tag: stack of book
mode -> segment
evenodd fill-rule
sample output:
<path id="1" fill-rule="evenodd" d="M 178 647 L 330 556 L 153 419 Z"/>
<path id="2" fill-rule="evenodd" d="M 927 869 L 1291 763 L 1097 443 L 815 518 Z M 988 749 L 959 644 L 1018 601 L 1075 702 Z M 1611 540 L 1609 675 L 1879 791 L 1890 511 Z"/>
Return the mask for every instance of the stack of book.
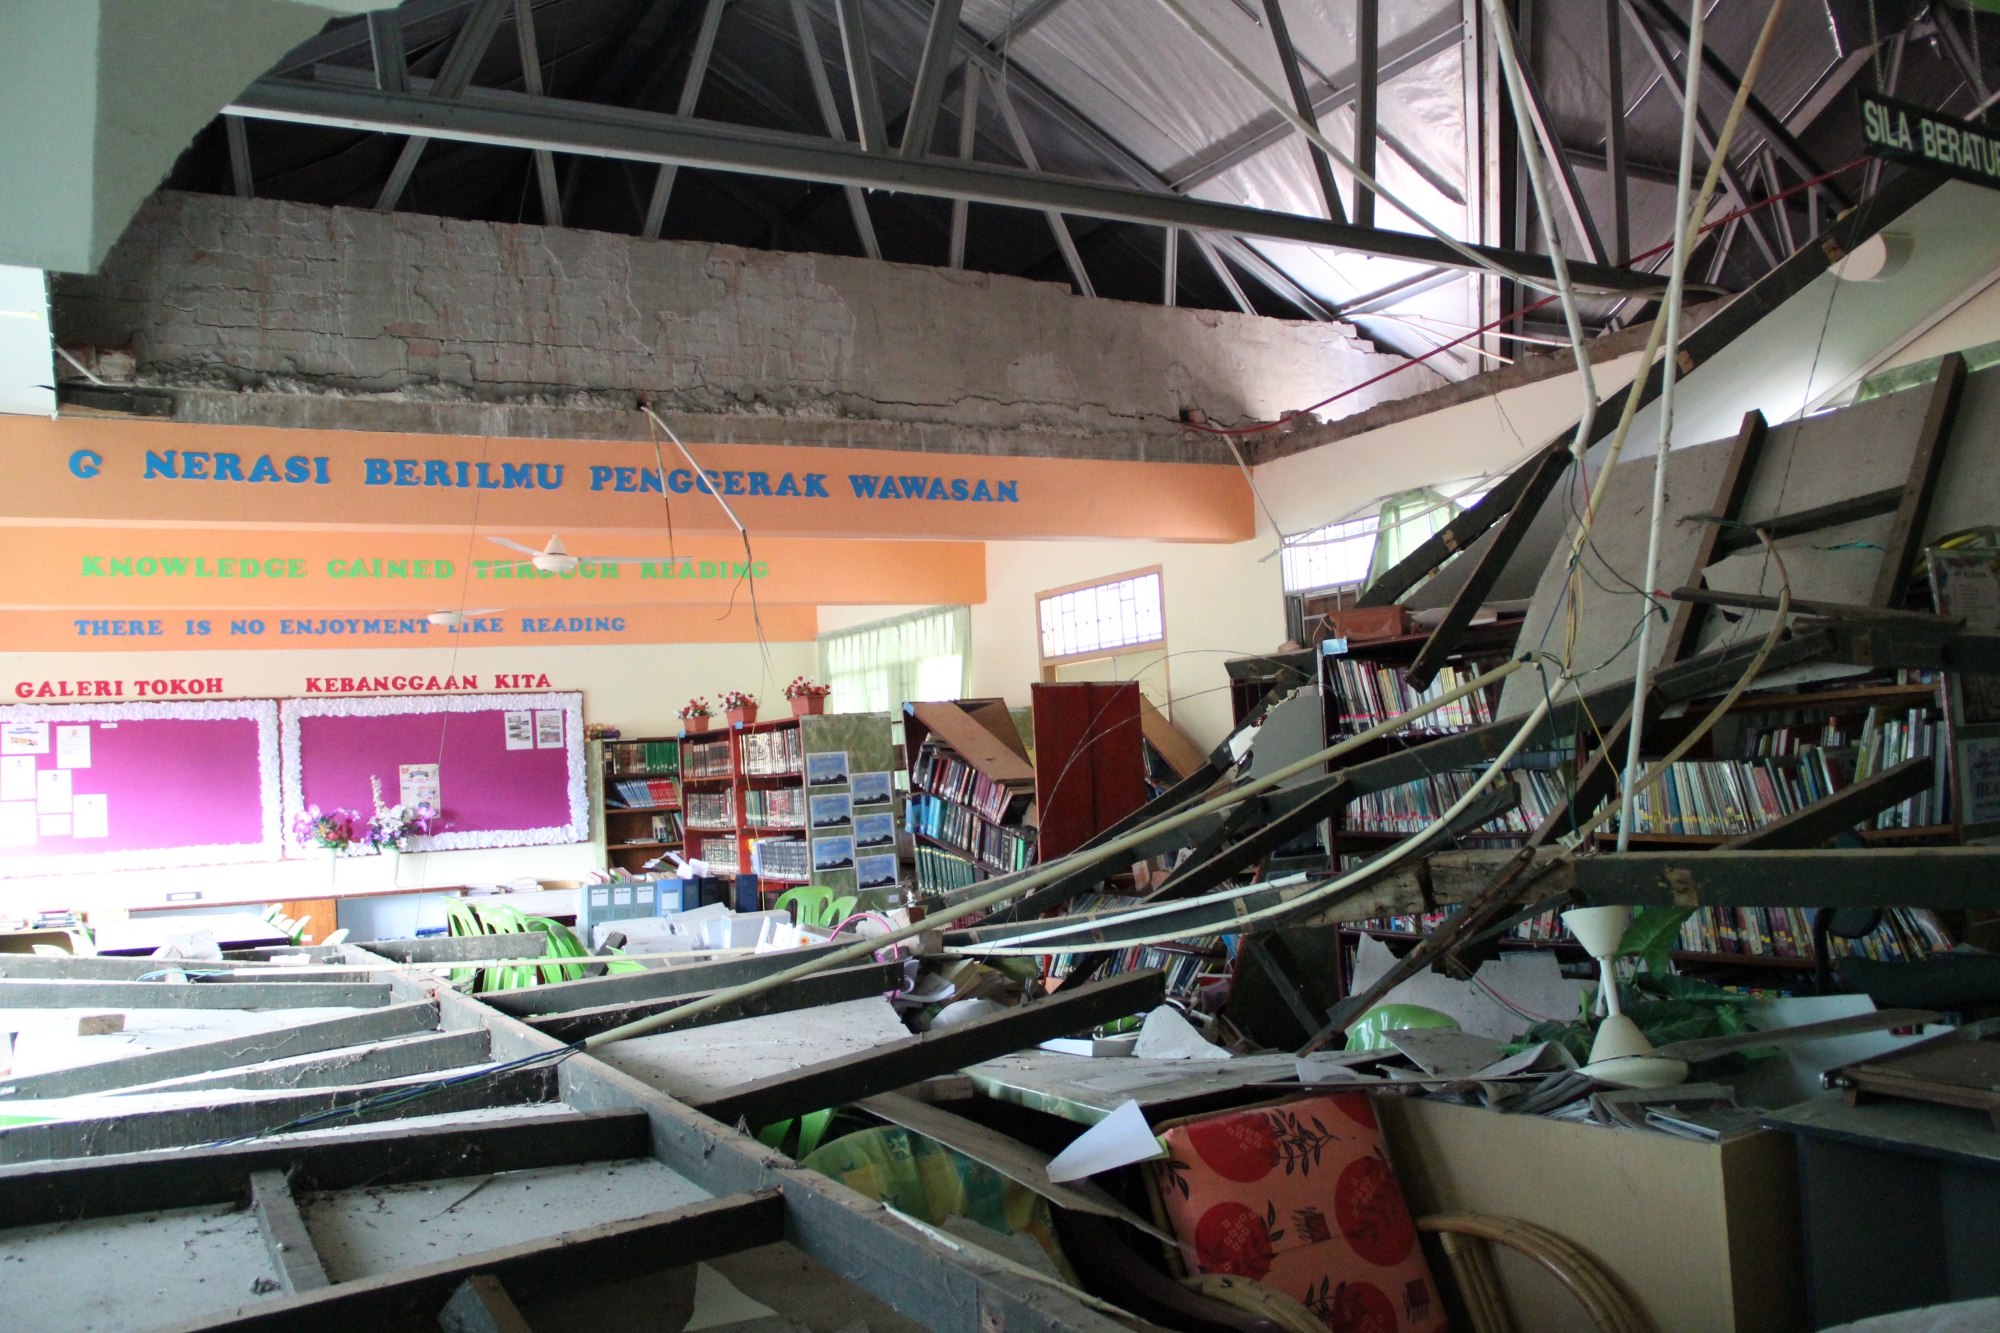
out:
<path id="1" fill-rule="evenodd" d="M 1019 812 L 1015 805 L 1017 800 L 1024 805 L 1033 793 L 1013 788 L 985 776 L 950 752 L 935 746 L 925 746 L 919 753 L 912 781 L 918 789 L 969 807 L 983 818 L 994 823 L 1004 823 Z"/>
<path id="2" fill-rule="evenodd" d="M 772 790 L 751 789 L 745 792 L 745 819 L 748 827 L 763 829 L 804 829 L 806 822 L 806 793 L 801 787 Z"/>
<path id="3" fill-rule="evenodd" d="M 979 881 L 982 873 L 971 861 L 943 849 L 919 843 L 915 848 L 915 863 L 919 890 L 926 893 L 940 893 L 966 888 Z"/>
<path id="4" fill-rule="evenodd" d="M 733 791 L 717 792 L 691 792 L 687 795 L 685 807 L 688 828 L 714 830 L 733 830 L 736 826 Z"/>
<path id="5" fill-rule="evenodd" d="M 907 804 L 909 830 L 970 853 L 990 870 L 1003 873 L 1025 868 L 1034 862 L 1034 844 L 1031 829 L 1003 827 L 990 823 L 967 806 L 924 793 L 913 793 Z"/>
<path id="6" fill-rule="evenodd" d="M 673 813 L 655 814 L 651 821 L 652 841 L 664 843 L 678 843 L 682 836 L 680 815 Z"/>
<path id="7" fill-rule="evenodd" d="M 811 867 L 808 843 L 803 838 L 760 838 L 751 841 L 752 857 L 752 872 L 762 877 L 804 881 L 810 879 Z"/>
<path id="8" fill-rule="evenodd" d="M 731 777 L 731 762 L 727 733 L 707 739 L 690 739 L 686 744 L 681 776 L 691 778 Z"/>
<path id="9" fill-rule="evenodd" d="M 784 776 L 798 774 L 804 770 L 800 728 L 794 725 L 768 731 L 745 732 L 740 737 L 743 771 L 746 776 Z"/>
<path id="10" fill-rule="evenodd" d="M 1948 794 L 1948 731 L 1942 719 L 1931 715 L 1933 710 L 1914 708 L 1901 717 L 1881 716 L 1883 710 L 1871 710 L 1859 739 L 1856 766 L 1857 780 L 1911 759 L 1927 757 L 1934 759 L 1935 784 L 1929 789 L 1876 816 L 1876 828 L 1902 828 L 1925 827 L 1950 821 Z"/>
<path id="11" fill-rule="evenodd" d="M 678 768 L 677 745 L 672 741 L 645 741 L 639 742 L 614 743 L 607 746 L 607 754 L 616 773 L 623 775 L 674 774 Z"/>
<path id="12" fill-rule="evenodd" d="M 1809 910 L 1794 908 L 1714 908 L 1698 910 L 1682 927 L 1679 947 L 1688 952 L 1787 958 L 1811 961 L 1815 958 Z M 1928 909 L 1890 908 L 1876 931 L 1859 939 L 1829 938 L 1832 956 L 1860 955 L 1885 961 L 1916 961 L 1953 948 L 1952 940 Z"/>
<path id="13" fill-rule="evenodd" d="M 675 783 L 667 778 L 650 779 L 623 779 L 615 781 L 613 786 L 620 803 L 625 807 L 638 809 L 675 806 L 677 802 Z"/>
<path id="14" fill-rule="evenodd" d="M 1724 836 L 1747 833 L 1801 809 L 1849 785 L 1846 757 L 1822 747 L 1807 747 L 1795 756 L 1776 755 L 1747 760 L 1680 761 L 1672 765 L 1663 777 L 1637 794 L 1634 803 L 1633 833 Z"/>
<path id="15" fill-rule="evenodd" d="M 1448 665 L 1440 669 L 1430 686 L 1420 691 L 1409 687 L 1406 667 L 1336 656 L 1331 661 L 1340 696 L 1337 719 L 1339 730 L 1347 735 L 1361 732 L 1462 686 L 1477 673 Z M 1492 709 L 1484 690 L 1480 689 L 1403 727 L 1404 732 L 1443 732 L 1460 730 L 1492 722 Z"/>

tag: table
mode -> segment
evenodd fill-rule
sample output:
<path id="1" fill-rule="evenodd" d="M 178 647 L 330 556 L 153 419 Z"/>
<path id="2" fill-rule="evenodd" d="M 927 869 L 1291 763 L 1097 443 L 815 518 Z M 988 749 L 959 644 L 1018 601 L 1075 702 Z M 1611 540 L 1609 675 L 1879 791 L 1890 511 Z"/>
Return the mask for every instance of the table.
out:
<path id="1" fill-rule="evenodd" d="M 1914 1101 L 1878 1101 L 1850 1107 L 1840 1094 L 1830 1094 L 1770 1114 L 1762 1123 L 1796 1136 L 1806 1252 L 1808 1304 L 1813 1328 L 1822 1328 L 1878 1314 L 2000 1294 L 2000 1136 L 1986 1113 Z"/>
<path id="2" fill-rule="evenodd" d="M 1091 1057 L 1032 1051 L 975 1064 L 963 1070 L 979 1093 L 1086 1125 L 1094 1124 L 1127 1100 L 1137 1100 L 1151 1121 L 1279 1097 L 1281 1090 L 1251 1088 L 1246 1085 L 1292 1079 L 1296 1069 L 1291 1054 L 1240 1057 L 1221 1061 L 1162 1060 L 1133 1057 Z"/>

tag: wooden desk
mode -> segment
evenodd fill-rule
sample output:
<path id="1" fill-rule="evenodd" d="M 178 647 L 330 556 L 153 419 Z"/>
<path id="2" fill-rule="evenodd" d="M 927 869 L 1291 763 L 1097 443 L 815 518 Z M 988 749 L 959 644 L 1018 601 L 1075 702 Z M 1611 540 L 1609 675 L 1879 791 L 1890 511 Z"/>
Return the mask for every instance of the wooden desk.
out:
<path id="1" fill-rule="evenodd" d="M 233 912 L 204 915 L 144 915 L 121 921 L 104 921 L 94 926 L 98 951 L 102 954 L 140 955 L 151 953 L 173 936 L 204 930 L 211 931 L 221 949 L 237 949 L 288 944 L 289 940 L 255 913 Z"/>
<path id="2" fill-rule="evenodd" d="M 2000 1294 L 2000 1137 L 1986 1113 L 1912 1101 L 1884 1101 L 1849 1107 L 1839 1094 L 1830 1094 L 1769 1115 L 1763 1123 L 1796 1136 L 1804 1226 L 1808 1299 L 1813 1328 L 1827 1327 L 1883 1313 Z"/>

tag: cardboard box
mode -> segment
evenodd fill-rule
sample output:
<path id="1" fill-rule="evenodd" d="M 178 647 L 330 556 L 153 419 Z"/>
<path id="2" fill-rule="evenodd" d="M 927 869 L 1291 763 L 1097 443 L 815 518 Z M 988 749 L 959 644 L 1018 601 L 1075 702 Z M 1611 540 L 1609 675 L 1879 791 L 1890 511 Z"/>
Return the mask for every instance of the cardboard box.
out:
<path id="1" fill-rule="evenodd" d="M 1794 1333 L 1807 1328 L 1797 1168 L 1791 1135 L 1761 1130 L 1718 1145 L 1657 1134 L 1498 1112 L 1419 1098 L 1387 1096 L 1375 1099 L 1387 1142 L 1414 1214 L 1469 1212 L 1523 1219 L 1555 1232 L 1591 1255 L 1637 1300 L 1661 1333 Z M 1556 1281 L 1530 1262 L 1496 1245 L 1496 1257 L 1519 1328 L 1540 1333 L 1595 1333 L 1581 1306 Z"/>

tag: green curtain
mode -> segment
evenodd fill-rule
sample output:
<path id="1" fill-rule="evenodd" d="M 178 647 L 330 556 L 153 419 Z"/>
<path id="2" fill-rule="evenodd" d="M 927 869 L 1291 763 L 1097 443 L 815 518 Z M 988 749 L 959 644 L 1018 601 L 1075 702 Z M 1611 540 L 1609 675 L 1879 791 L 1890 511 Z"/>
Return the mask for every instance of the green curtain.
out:
<path id="1" fill-rule="evenodd" d="M 964 697 L 970 652 L 970 608 L 963 606 L 942 606 L 816 636 L 821 680 L 832 688 L 826 709 L 831 713 L 899 712 L 905 702 L 955 700 Z"/>
<path id="2" fill-rule="evenodd" d="M 1392 495 L 1382 503 L 1377 538 L 1370 564 L 1368 580 L 1371 584 L 1449 522 L 1459 512 L 1460 506 L 1434 489 L 1421 488 Z"/>

